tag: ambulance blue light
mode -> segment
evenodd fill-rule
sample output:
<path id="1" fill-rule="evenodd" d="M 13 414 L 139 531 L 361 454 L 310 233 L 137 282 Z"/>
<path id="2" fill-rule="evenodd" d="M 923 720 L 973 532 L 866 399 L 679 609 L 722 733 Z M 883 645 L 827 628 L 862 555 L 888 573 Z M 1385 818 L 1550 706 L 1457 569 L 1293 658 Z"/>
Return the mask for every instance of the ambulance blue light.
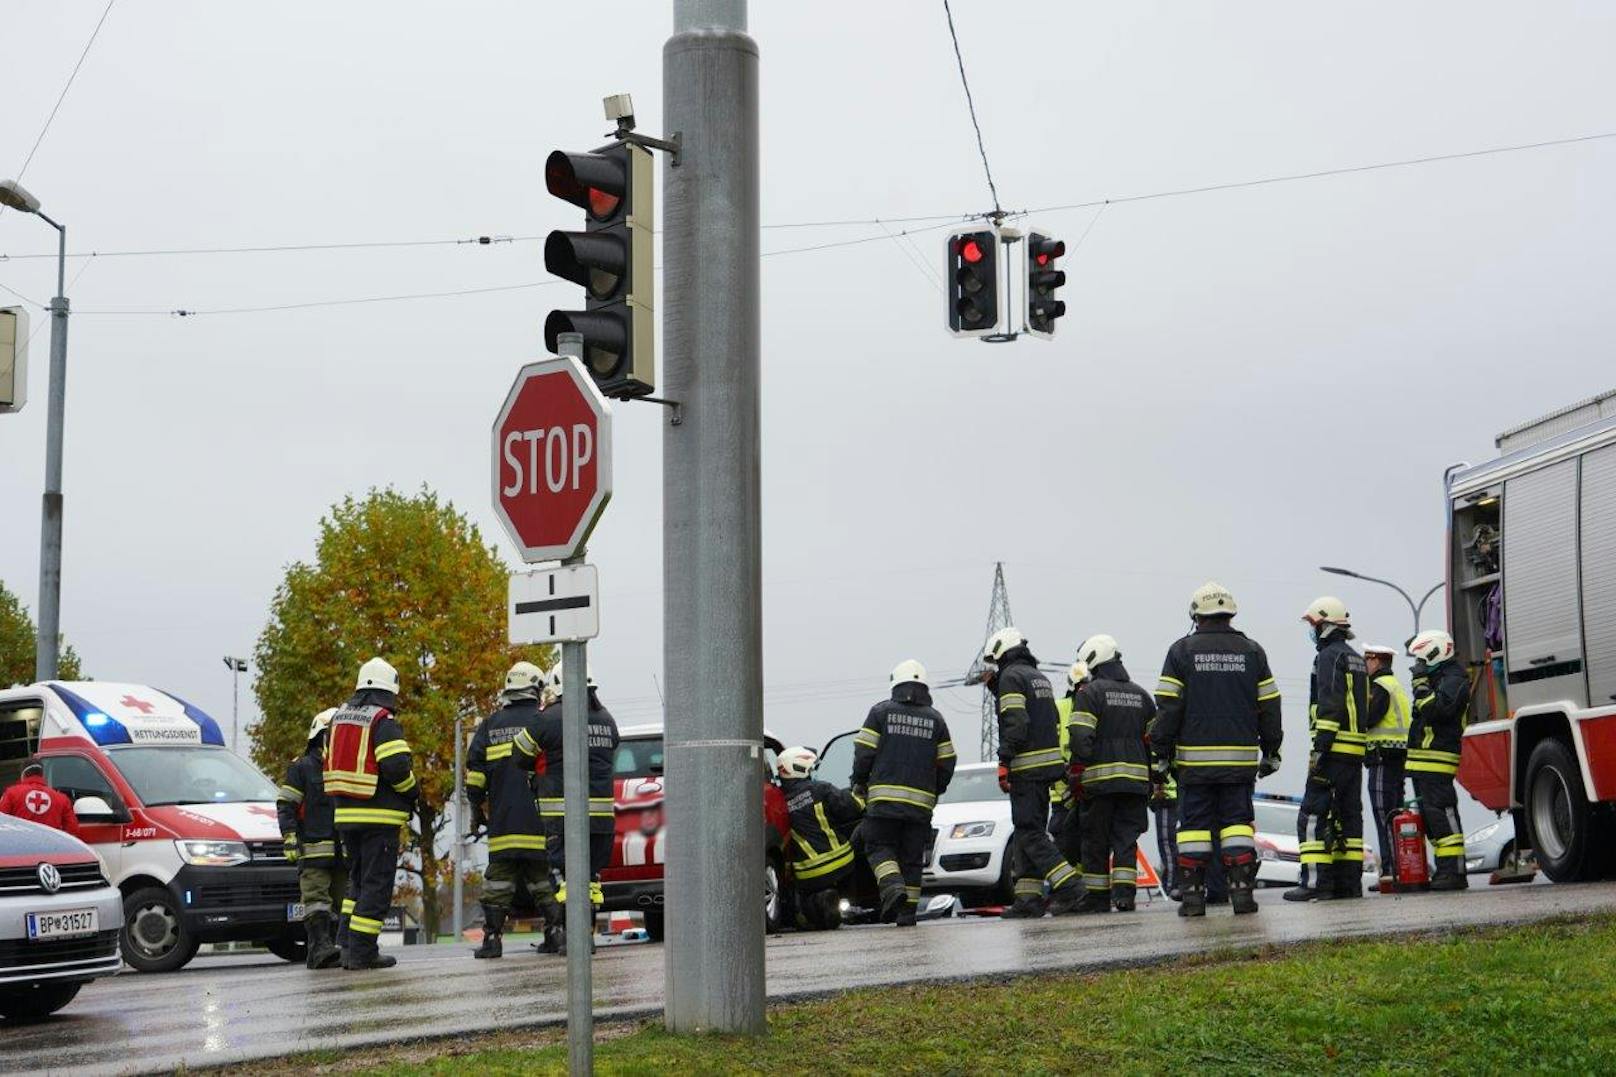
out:
<path id="1" fill-rule="evenodd" d="M 127 729 L 116 719 L 98 710 L 86 700 L 60 684 L 52 683 L 50 687 L 67 705 L 95 743 L 102 746 L 131 743 L 131 739 Z"/>
<path id="2" fill-rule="evenodd" d="M 84 716 L 85 725 L 89 727 L 98 727 L 106 725 L 110 720 L 108 716 L 103 713 L 97 712 L 92 712 Z"/>

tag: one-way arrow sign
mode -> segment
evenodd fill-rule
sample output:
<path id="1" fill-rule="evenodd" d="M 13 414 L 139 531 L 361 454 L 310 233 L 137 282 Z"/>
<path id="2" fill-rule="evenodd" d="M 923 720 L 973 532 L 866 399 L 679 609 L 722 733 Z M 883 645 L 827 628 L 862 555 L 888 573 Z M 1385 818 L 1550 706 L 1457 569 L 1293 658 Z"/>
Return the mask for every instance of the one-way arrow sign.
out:
<path id="1" fill-rule="evenodd" d="M 513 575 L 510 580 L 507 605 L 510 643 L 520 645 L 583 641 L 599 635 L 598 571 L 592 565 L 572 565 Z"/>

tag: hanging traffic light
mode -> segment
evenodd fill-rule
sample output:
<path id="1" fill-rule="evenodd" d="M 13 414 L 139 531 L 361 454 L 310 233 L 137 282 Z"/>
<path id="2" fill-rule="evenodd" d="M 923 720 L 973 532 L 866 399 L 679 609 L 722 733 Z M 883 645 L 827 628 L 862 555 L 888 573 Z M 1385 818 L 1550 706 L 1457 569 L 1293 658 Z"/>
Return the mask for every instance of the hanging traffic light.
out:
<path id="1" fill-rule="evenodd" d="M 1031 231 L 1026 237 L 1025 288 L 1025 328 L 1029 334 L 1044 339 L 1052 339 L 1055 331 L 1055 322 L 1067 312 L 1065 302 L 1055 298 L 1055 291 L 1066 283 L 1066 273 L 1054 268 L 1055 261 L 1065 255 L 1065 242 Z"/>
<path id="2" fill-rule="evenodd" d="M 650 151 L 631 142 L 621 141 L 587 153 L 551 152 L 545 164 L 547 192 L 586 211 L 585 232 L 552 231 L 545 241 L 544 256 L 547 271 L 586 288 L 584 310 L 552 310 L 543 325 L 546 348 L 555 353 L 559 333 L 574 331 L 584 335 L 584 365 L 605 396 L 622 399 L 646 395 L 654 391 L 653 181 Z"/>
<path id="3" fill-rule="evenodd" d="M 948 239 L 946 249 L 946 272 L 949 332 L 957 336 L 982 337 L 996 332 L 999 320 L 998 236 L 992 229 L 954 233 Z"/>

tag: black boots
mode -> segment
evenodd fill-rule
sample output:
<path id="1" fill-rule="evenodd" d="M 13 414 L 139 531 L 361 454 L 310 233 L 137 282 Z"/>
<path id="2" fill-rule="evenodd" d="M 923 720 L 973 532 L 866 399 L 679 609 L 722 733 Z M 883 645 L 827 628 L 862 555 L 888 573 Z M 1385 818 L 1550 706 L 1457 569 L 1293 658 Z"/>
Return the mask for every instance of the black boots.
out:
<path id="1" fill-rule="evenodd" d="M 1298 902 L 1326 900 L 1334 896 L 1331 891 L 1333 878 L 1328 865 L 1303 864 L 1300 868 L 1298 885 L 1283 894 L 1284 900 Z"/>
<path id="2" fill-rule="evenodd" d="M 357 970 L 390 968 L 397 964 L 397 959 L 390 955 L 384 955 L 379 952 L 377 937 L 360 932 L 350 932 L 350 946 L 343 952 L 342 967 L 347 970 Z"/>
<path id="3" fill-rule="evenodd" d="M 1333 865 L 1334 877 L 1333 895 L 1335 900 L 1358 899 L 1363 897 L 1362 884 L 1362 866 L 1361 861 L 1344 860 Z"/>
<path id="4" fill-rule="evenodd" d="M 1134 912 L 1136 899 L 1136 887 L 1127 885 L 1113 886 L 1110 894 L 1112 906 L 1119 912 Z"/>
<path id="5" fill-rule="evenodd" d="M 1468 889 L 1468 881 L 1462 869 L 1460 857 L 1442 857 L 1438 859 L 1436 870 L 1430 884 L 1431 891 L 1456 891 Z"/>
<path id="6" fill-rule="evenodd" d="M 505 920 L 505 909 L 493 907 L 485 904 L 483 907 L 485 918 L 483 941 L 474 952 L 474 957 L 478 959 L 497 959 L 503 957 L 502 937 Z"/>
<path id="7" fill-rule="evenodd" d="M 1109 913 L 1111 909 L 1109 891 L 1091 891 L 1083 890 L 1080 897 L 1075 895 L 1069 897 L 1058 893 L 1055 897 L 1050 910 L 1053 915 Z M 1068 888 L 1077 892 L 1077 886 Z"/>
<path id="8" fill-rule="evenodd" d="M 1179 917 L 1204 917 L 1206 913 L 1205 872 L 1204 867 L 1181 869 L 1181 900 L 1178 911 Z"/>
<path id="9" fill-rule="evenodd" d="M 307 944 L 306 967 L 311 970 L 329 968 L 338 964 L 341 959 L 341 952 L 333 941 L 333 920 L 331 912 L 322 911 L 309 914 L 305 921 Z"/>
<path id="10" fill-rule="evenodd" d="M 1257 913 L 1258 907 L 1255 897 L 1255 880 L 1258 864 L 1254 860 L 1226 866 L 1229 883 L 1229 895 L 1234 914 L 1243 915 Z"/>
<path id="11" fill-rule="evenodd" d="M 1045 902 L 1042 896 L 1023 895 L 1017 897 L 1011 906 L 1003 911 L 1000 917 L 1008 919 L 1029 919 L 1042 918 L 1046 911 Z"/>

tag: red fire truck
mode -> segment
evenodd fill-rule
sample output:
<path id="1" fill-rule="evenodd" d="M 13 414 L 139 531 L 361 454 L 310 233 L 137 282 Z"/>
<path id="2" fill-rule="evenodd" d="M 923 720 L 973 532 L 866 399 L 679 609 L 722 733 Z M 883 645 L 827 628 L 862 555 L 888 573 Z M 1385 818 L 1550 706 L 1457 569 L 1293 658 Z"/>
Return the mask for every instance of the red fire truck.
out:
<path id="1" fill-rule="evenodd" d="M 1556 882 L 1599 878 L 1616 866 L 1616 396 L 1613 390 L 1498 435 L 1499 457 L 1480 465 L 1459 465 L 1448 471 L 1447 621 L 1473 686 L 1472 715 L 1463 744 L 1459 781 L 1483 806 L 1513 814 L 1521 862 L 1535 853 L 1537 865 Z"/>

